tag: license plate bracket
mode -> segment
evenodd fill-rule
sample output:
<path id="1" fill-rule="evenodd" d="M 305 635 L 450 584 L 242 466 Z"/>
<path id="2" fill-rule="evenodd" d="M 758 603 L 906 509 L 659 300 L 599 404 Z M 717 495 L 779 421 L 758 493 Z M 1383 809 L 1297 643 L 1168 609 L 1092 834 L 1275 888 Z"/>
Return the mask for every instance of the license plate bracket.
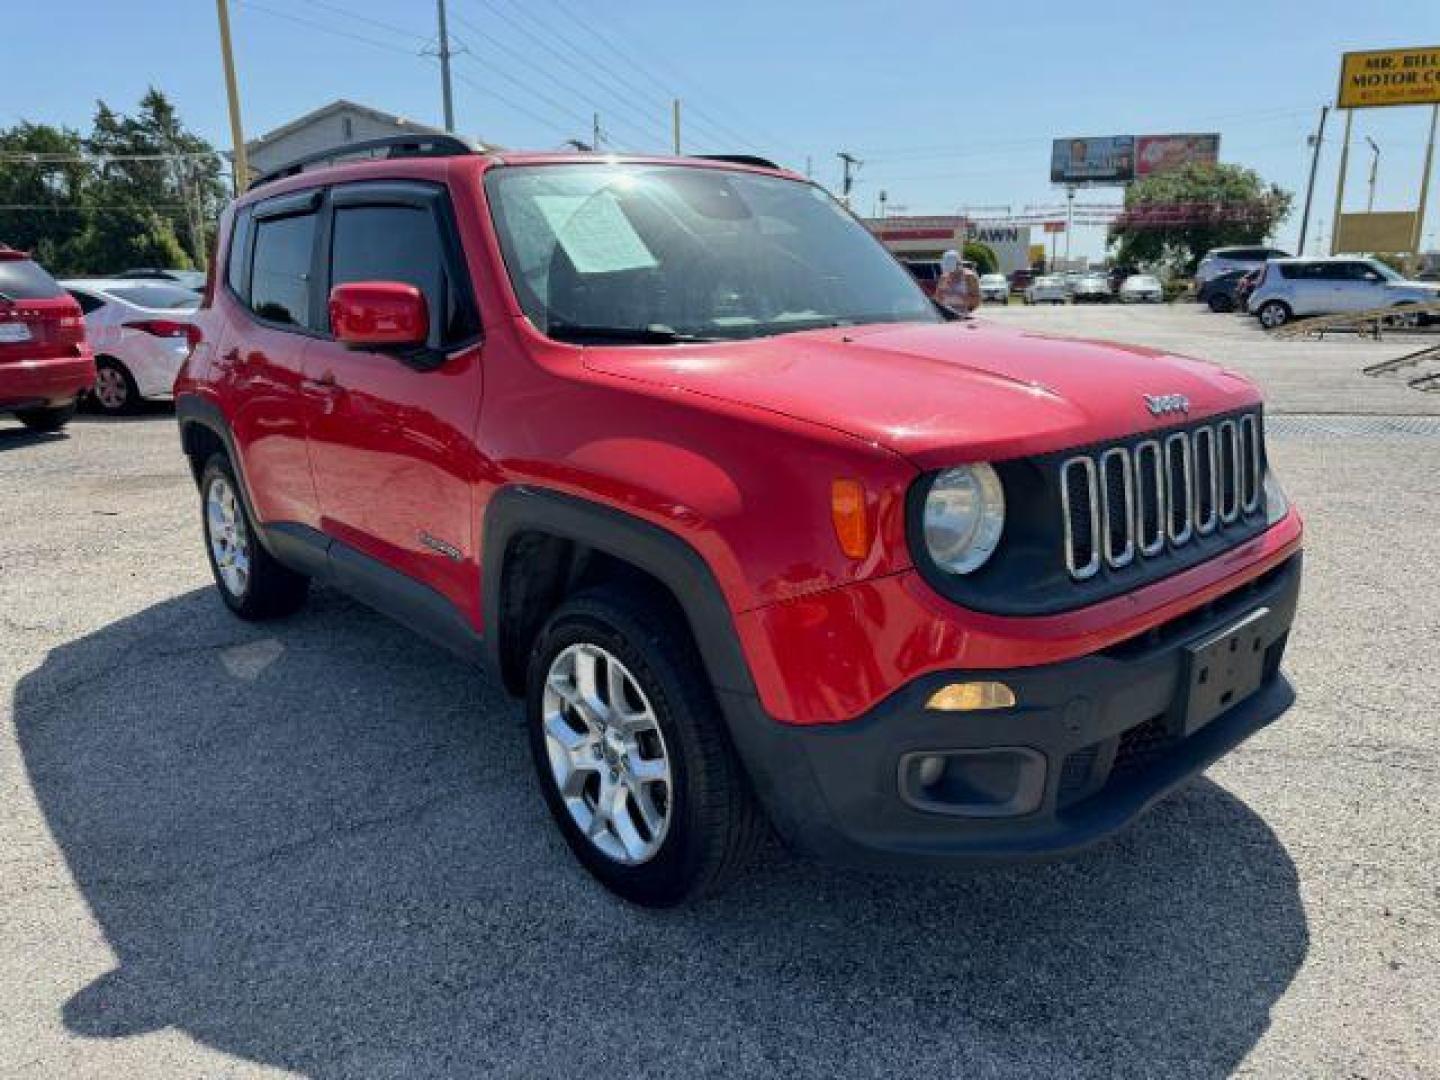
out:
<path id="1" fill-rule="evenodd" d="M 1188 692 L 1180 718 L 1181 736 L 1189 736 L 1258 690 L 1263 680 L 1269 607 L 1260 607 L 1249 613 L 1239 621 L 1186 648 Z"/>

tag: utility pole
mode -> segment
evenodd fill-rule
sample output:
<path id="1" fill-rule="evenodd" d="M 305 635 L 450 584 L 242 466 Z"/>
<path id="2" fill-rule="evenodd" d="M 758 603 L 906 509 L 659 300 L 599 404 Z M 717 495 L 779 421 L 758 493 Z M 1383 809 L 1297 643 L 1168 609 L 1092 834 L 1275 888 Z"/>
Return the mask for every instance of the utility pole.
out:
<path id="1" fill-rule="evenodd" d="M 595 152 L 600 152 L 601 136 L 600 119 L 598 111 L 592 114 L 592 136 L 591 149 Z"/>
<path id="2" fill-rule="evenodd" d="M 1325 105 L 1322 109 L 1317 133 L 1310 137 L 1310 143 L 1313 149 L 1303 213 L 1297 254 L 1303 256 L 1305 252 L 1306 239 L 1318 166 L 1327 118 L 1331 106 Z"/>
<path id="3" fill-rule="evenodd" d="M 842 163 L 842 198 L 848 207 L 849 201 L 849 196 L 853 186 L 853 175 L 861 166 L 863 162 L 849 153 L 841 151 L 836 155 Z"/>
<path id="4" fill-rule="evenodd" d="M 452 55 L 449 43 L 446 0 L 437 0 L 438 26 L 438 55 L 441 67 L 444 125 L 446 132 L 454 133 L 453 99 L 450 62 Z"/>
<path id="5" fill-rule="evenodd" d="M 1336 200 L 1330 240 L 1330 254 L 1340 254 L 1338 248 L 1341 231 L 1341 218 L 1350 144 L 1354 109 L 1345 109 L 1346 118 L 1343 136 L 1336 193 Z"/>
<path id="6" fill-rule="evenodd" d="M 1067 210 L 1065 256 L 1067 271 L 1071 269 L 1071 248 L 1073 228 L 1073 211 L 1076 188 L 1072 185 L 1067 187 Z"/>
<path id="7" fill-rule="evenodd" d="M 228 10 L 228 0 L 216 0 L 221 49 L 227 89 L 229 116 L 233 146 L 232 171 L 232 186 L 237 196 L 248 187 L 249 178 L 248 161 L 244 139 L 232 46 Z"/>
<path id="8" fill-rule="evenodd" d="M 1368 134 L 1365 139 L 1372 151 L 1372 162 L 1368 180 L 1368 189 L 1367 212 L 1373 212 L 1375 191 L 1380 153 L 1380 148 Z"/>
<path id="9" fill-rule="evenodd" d="M 1420 253 L 1424 218 L 1432 170 L 1437 123 L 1440 119 L 1440 105 L 1434 105 L 1432 110 L 1425 155 L 1419 199 L 1415 215 L 1412 249 L 1417 258 Z"/>
<path id="10" fill-rule="evenodd" d="M 681 100 L 675 97 L 672 101 L 672 149 L 675 156 L 680 156 L 682 152 L 681 147 Z"/>

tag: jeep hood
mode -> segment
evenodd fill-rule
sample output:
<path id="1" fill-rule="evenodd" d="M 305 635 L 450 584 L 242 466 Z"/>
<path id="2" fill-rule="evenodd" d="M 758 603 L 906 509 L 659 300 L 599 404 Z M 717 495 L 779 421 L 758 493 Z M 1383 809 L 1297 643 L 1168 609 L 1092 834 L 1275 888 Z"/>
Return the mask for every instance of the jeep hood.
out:
<path id="1" fill-rule="evenodd" d="M 1185 416 L 1151 416 L 1145 397 L 1182 395 L 1189 400 L 1189 419 L 1254 404 L 1260 397 L 1249 380 L 1215 365 L 1136 346 L 1047 336 L 972 321 L 940 324 L 902 324 L 813 331 L 732 343 L 640 348 L 586 348 L 586 364 L 592 370 L 747 405 L 842 431 L 905 456 L 922 468 L 1043 453 L 1172 425 Z"/>

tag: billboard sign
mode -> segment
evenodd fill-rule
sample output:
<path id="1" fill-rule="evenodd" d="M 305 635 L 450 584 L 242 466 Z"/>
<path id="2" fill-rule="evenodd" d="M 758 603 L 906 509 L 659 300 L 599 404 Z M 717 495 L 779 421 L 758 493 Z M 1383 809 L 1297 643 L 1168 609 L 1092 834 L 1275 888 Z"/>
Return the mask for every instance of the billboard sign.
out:
<path id="1" fill-rule="evenodd" d="M 1052 144 L 1051 183 L 1075 185 L 1125 184 L 1134 179 L 1134 138 L 1130 136 L 1058 138 Z"/>
<path id="2" fill-rule="evenodd" d="M 1407 105 L 1440 104 L 1440 47 L 1417 47 L 1398 49 L 1343 53 L 1337 107 L 1342 109 Z"/>
<path id="3" fill-rule="evenodd" d="M 1136 139 L 1135 173 L 1138 178 L 1174 171 L 1190 165 L 1217 165 L 1220 139 L 1219 133 L 1182 133 L 1174 134 L 1141 136 Z"/>

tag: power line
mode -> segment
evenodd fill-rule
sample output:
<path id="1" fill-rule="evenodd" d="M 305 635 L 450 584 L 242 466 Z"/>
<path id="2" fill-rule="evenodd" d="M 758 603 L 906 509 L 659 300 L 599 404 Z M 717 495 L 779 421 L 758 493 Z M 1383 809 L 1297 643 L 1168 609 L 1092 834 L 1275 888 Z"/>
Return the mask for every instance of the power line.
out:
<path id="1" fill-rule="evenodd" d="M 292 22 L 331 35 L 416 58 L 420 58 L 417 52 L 405 47 L 356 33 L 288 12 L 269 7 L 254 0 L 234 0 L 238 6 Z M 331 4 L 331 10 L 340 10 Z"/>
<path id="2" fill-rule="evenodd" d="M 609 48 L 614 54 L 630 63 L 644 78 L 659 89 L 667 98 L 686 97 L 686 111 L 704 121 L 702 126 L 712 128 L 712 137 L 719 131 L 721 143 L 729 141 L 755 149 L 761 149 L 755 142 L 712 116 L 693 100 L 699 95 L 678 95 L 672 86 L 667 86 L 652 73 L 652 67 L 661 66 L 669 68 L 682 86 L 685 82 L 673 65 L 660 55 L 653 55 L 647 58 L 638 58 L 600 26 L 578 14 L 566 0 L 551 0 L 552 5 L 566 14 L 573 22 L 586 27 L 593 37 Z M 781 141 L 761 132 L 774 148 L 782 145 Z"/>
<path id="3" fill-rule="evenodd" d="M 571 42 L 565 36 L 538 22 L 540 33 L 519 22 L 509 13 L 497 7 L 489 0 L 478 0 L 488 11 L 567 67 L 583 74 L 622 109 L 635 110 L 630 98 L 632 92 L 623 87 L 617 91 L 615 82 L 603 82 L 598 73 L 603 71 L 608 75 L 608 69 Z M 546 36 L 564 44 L 571 55 L 562 54 Z M 654 121 L 644 118 L 643 125 L 647 130 Z M 537 21 L 533 13 L 524 12 L 530 20 Z M 659 128 L 661 137 L 663 143 L 663 128 Z M 457 22 L 464 18 L 457 14 Z M 577 58 L 580 66 L 576 68 Z"/>
<path id="4" fill-rule="evenodd" d="M 602 111 L 586 97 L 583 91 L 554 75 L 551 71 L 536 64 L 534 58 L 526 56 L 503 41 L 495 37 L 473 23 L 457 11 L 453 13 L 453 18 L 466 32 L 489 41 L 494 46 L 521 63 L 529 66 L 531 70 L 544 75 L 548 80 L 561 88 L 565 93 L 574 95 L 593 111 Z M 623 125 L 635 131 L 634 126 L 627 122 Z M 533 91 L 527 84 L 527 90 Z"/>

